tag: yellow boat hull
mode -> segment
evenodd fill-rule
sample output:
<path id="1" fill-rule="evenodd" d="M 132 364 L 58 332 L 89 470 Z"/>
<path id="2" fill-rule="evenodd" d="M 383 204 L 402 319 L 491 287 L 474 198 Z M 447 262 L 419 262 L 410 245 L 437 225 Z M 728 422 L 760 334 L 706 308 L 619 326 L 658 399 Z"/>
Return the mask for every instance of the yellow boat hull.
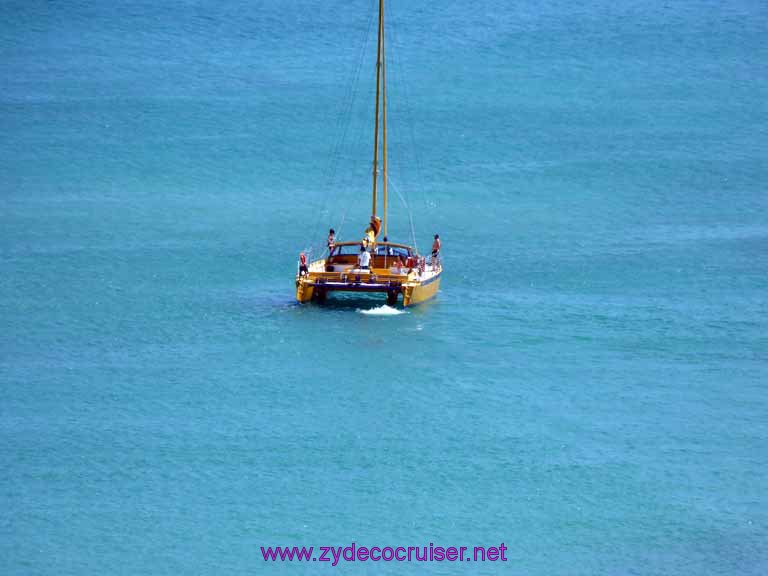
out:
<path id="1" fill-rule="evenodd" d="M 351 271 L 343 273 L 333 273 L 325 272 L 325 260 L 319 260 L 311 264 L 307 275 L 296 277 L 296 300 L 301 303 L 308 303 L 314 299 L 323 302 L 329 292 L 384 293 L 389 304 L 396 304 L 401 294 L 403 307 L 412 306 L 433 298 L 439 292 L 442 269 L 425 278 L 413 272 L 407 275 L 393 275 L 384 269 L 376 269 L 369 272 Z"/>
<path id="2" fill-rule="evenodd" d="M 311 301 L 314 295 L 314 286 L 307 282 L 297 279 L 296 284 L 296 298 L 298 302 L 302 303 L 306 303 Z"/>
<path id="3" fill-rule="evenodd" d="M 434 297 L 439 290 L 441 277 L 441 272 L 429 281 L 411 286 L 403 286 L 403 306 L 406 307 L 421 303 Z"/>

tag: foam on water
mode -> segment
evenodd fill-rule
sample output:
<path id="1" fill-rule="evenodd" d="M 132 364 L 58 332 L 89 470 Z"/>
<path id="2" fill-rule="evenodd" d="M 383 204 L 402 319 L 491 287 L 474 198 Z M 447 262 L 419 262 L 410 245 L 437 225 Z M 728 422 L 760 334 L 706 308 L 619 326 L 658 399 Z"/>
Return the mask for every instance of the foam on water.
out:
<path id="1" fill-rule="evenodd" d="M 359 313 L 367 315 L 380 316 L 393 316 L 408 313 L 404 310 L 394 308 L 387 305 L 381 305 L 381 306 L 369 309 L 358 309 Z"/>

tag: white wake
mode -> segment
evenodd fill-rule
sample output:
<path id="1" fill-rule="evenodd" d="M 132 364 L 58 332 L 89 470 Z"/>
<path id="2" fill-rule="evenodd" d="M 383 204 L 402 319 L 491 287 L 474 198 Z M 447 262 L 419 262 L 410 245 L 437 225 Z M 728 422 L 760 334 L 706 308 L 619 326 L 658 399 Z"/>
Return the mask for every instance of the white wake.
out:
<path id="1" fill-rule="evenodd" d="M 387 305 L 383 305 L 370 309 L 358 309 L 359 313 L 367 315 L 382 316 L 391 316 L 403 314 L 407 313 L 406 311 L 391 307 Z"/>

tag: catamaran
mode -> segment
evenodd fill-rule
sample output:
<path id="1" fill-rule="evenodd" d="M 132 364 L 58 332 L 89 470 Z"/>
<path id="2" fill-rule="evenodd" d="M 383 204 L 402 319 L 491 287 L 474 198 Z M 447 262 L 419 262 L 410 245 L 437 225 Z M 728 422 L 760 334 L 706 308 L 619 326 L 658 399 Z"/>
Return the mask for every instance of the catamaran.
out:
<path id="1" fill-rule="evenodd" d="M 330 243 L 324 257 L 307 264 L 303 252 L 301 265 L 296 276 L 296 299 L 302 303 L 313 301 L 324 302 L 330 292 L 379 293 L 386 294 L 387 305 L 396 305 L 401 297 L 403 306 L 407 307 L 429 299 L 438 293 L 443 268 L 439 255 L 439 242 L 429 257 L 420 256 L 415 246 L 388 241 L 387 230 L 387 193 L 388 189 L 387 168 L 387 111 L 384 18 L 384 0 L 379 0 L 374 143 L 372 197 L 372 210 L 370 222 L 361 241 Z M 381 216 L 379 216 L 378 190 L 381 178 Z M 381 171 L 378 165 L 381 156 Z M 380 233 L 383 239 L 379 241 Z"/>

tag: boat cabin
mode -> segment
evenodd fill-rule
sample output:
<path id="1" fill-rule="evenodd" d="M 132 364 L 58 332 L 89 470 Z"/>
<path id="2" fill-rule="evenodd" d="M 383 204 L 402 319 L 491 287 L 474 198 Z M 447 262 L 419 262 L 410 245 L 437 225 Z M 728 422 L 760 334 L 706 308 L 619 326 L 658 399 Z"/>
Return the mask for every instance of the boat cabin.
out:
<path id="1" fill-rule="evenodd" d="M 415 254 L 414 249 L 406 245 L 388 242 L 381 242 L 376 244 L 371 252 L 371 268 L 388 268 L 398 259 L 404 266 Z M 339 272 L 357 265 L 361 246 L 360 242 L 346 242 L 336 244 L 330 254 L 326 259 L 326 271 L 334 271 Z"/>

